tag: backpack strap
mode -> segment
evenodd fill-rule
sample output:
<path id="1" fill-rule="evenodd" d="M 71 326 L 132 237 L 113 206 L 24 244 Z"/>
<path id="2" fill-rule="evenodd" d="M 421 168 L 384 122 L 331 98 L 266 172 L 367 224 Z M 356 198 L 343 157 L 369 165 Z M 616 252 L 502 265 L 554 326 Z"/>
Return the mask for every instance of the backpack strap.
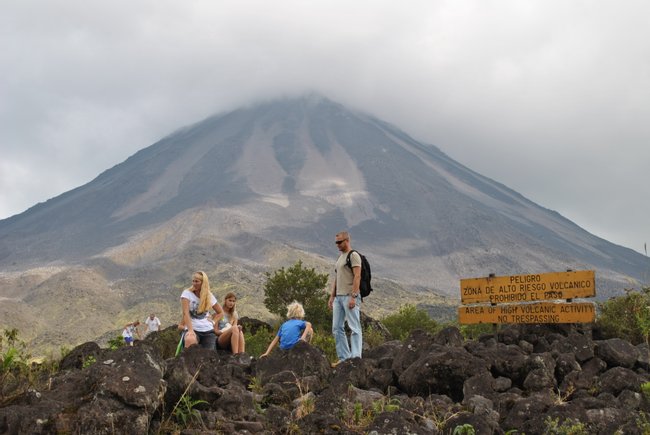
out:
<path id="1" fill-rule="evenodd" d="M 351 251 L 347 254 L 346 261 L 346 266 L 352 270 L 351 260 L 350 257 L 353 252 L 356 252 L 357 254 L 359 253 L 355 250 L 349 250 Z"/>

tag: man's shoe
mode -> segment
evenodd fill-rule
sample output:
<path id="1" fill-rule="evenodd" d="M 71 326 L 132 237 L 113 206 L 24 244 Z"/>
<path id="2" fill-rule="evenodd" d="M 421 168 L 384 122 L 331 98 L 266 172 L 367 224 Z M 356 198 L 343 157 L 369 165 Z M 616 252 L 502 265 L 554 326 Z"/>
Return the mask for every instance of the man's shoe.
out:
<path id="1" fill-rule="evenodd" d="M 331 363 L 331 367 L 334 368 L 336 368 L 339 364 L 343 362 L 343 360 L 339 360 L 333 363 Z"/>

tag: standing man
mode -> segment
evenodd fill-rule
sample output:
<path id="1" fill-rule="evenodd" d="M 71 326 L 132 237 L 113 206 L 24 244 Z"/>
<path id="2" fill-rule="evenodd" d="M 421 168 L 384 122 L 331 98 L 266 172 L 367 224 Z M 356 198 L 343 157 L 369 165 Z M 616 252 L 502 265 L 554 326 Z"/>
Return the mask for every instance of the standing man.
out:
<path id="1" fill-rule="evenodd" d="M 335 235 L 335 242 L 340 253 L 335 266 L 336 277 L 333 283 L 328 305 L 329 309 L 333 310 L 332 332 L 334 336 L 338 361 L 334 366 L 347 359 L 361 357 L 362 351 L 362 330 L 360 318 L 360 312 L 361 298 L 359 292 L 361 273 L 361 257 L 356 251 L 352 252 L 349 232 L 343 231 Z M 345 321 L 351 331 L 350 344 L 345 333 Z M 346 265 L 347 255 L 350 254 L 351 268 Z"/>
<path id="2" fill-rule="evenodd" d="M 161 330 L 160 329 L 161 324 L 160 319 L 156 317 L 154 313 L 151 313 L 149 317 L 145 320 L 145 323 L 147 327 L 147 329 L 145 332 L 145 337 L 151 333 L 152 332 Z"/>

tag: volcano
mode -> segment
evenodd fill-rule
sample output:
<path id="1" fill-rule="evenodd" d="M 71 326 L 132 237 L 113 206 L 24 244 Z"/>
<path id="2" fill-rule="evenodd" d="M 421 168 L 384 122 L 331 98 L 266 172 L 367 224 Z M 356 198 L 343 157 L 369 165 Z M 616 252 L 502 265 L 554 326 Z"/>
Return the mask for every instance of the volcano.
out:
<path id="1" fill-rule="evenodd" d="M 647 265 L 645 256 L 592 235 L 556 212 L 537 205 L 511 189 L 460 164 L 433 145 L 421 143 L 394 126 L 365 113 L 354 111 L 320 96 L 311 95 L 303 98 L 277 100 L 214 116 L 180 130 L 146 148 L 82 186 L 0 222 L 0 267 L 9 270 L 53 264 L 81 264 L 95 258 L 120 256 L 119 251 L 141 246 L 141 252 L 126 257 L 140 263 L 177 255 L 185 247 L 205 240 L 222 241 L 228 246 L 214 255 L 240 261 L 260 261 L 251 245 L 266 242 L 325 256 L 333 256 L 332 241 L 335 233 L 345 228 L 352 233 L 354 247 L 369 255 L 375 275 L 456 296 L 460 277 L 533 273 L 571 269 L 595 269 L 605 291 L 640 278 Z"/>

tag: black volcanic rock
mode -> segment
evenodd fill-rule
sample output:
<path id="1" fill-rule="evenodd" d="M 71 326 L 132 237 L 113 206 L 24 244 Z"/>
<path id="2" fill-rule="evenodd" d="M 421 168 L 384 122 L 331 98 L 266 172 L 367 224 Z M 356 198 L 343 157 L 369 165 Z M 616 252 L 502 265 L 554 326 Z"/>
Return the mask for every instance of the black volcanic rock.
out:
<path id="1" fill-rule="evenodd" d="M 287 351 L 276 351 L 269 356 L 258 360 L 245 354 L 234 356 L 195 347 L 183 351 L 179 356 L 163 360 L 154 346 L 146 341 L 112 351 L 103 349 L 95 362 L 84 368 L 71 365 L 0 401 L 0 432 L 11 434 L 34 433 L 75 433 L 94 434 L 117 433 L 284 433 L 288 428 L 305 433 L 399 433 L 450 434 L 463 425 L 471 425 L 478 434 L 501 434 L 516 431 L 532 435 L 562 432 L 558 428 L 580 427 L 589 434 L 641 433 L 650 408 L 650 404 L 642 390 L 650 375 L 640 360 L 629 369 L 612 361 L 610 367 L 595 356 L 580 364 L 573 353 L 534 353 L 518 364 L 501 364 L 500 374 L 496 374 L 494 358 L 507 358 L 478 350 L 486 343 L 468 341 L 459 346 L 452 343 L 438 344 L 435 337 L 425 334 L 413 334 L 410 345 L 417 343 L 421 357 L 407 365 L 400 376 L 391 368 L 379 369 L 390 373 L 383 385 L 375 384 L 377 371 L 389 347 L 403 353 L 395 344 L 378 346 L 359 358 L 351 359 L 331 368 L 321 349 L 304 342 Z M 590 331 L 569 331 L 565 336 L 541 328 L 527 333 L 530 343 L 545 342 L 558 343 L 557 348 L 569 349 L 576 341 L 571 335 L 582 334 L 592 354 L 601 343 L 591 338 Z M 495 342 L 489 349 L 513 349 L 519 356 L 527 352 L 515 345 Z M 83 355 L 98 350 L 87 343 L 71 351 L 71 355 Z M 555 376 L 564 360 L 574 369 L 562 380 Z M 574 373 L 589 376 L 592 382 L 582 382 Z M 187 402 L 178 401 L 184 396 L 192 403 L 190 420 Z"/>

